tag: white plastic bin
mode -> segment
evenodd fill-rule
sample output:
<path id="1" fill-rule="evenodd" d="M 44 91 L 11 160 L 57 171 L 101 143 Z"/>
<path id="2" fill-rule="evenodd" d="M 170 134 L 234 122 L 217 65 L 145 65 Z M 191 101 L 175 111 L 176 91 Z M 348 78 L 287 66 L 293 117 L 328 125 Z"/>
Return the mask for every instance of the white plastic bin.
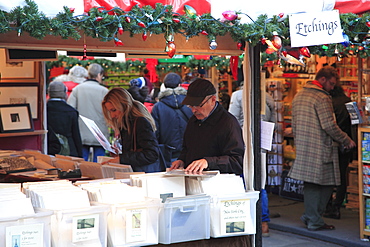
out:
<path id="1" fill-rule="evenodd" d="M 211 237 L 217 238 L 220 237 L 227 237 L 241 235 L 247 235 L 256 233 L 256 203 L 259 197 L 259 191 L 253 191 L 240 194 L 234 194 L 218 196 L 213 196 L 211 200 L 211 209 L 210 207 L 211 215 Z"/>
<path id="2" fill-rule="evenodd" d="M 50 229 L 51 221 L 51 216 L 54 212 L 49 210 L 49 211 L 38 212 L 34 215 L 8 218 L 0 218 L 0 246 L 9 247 L 14 247 L 16 242 L 18 246 L 41 247 L 51 247 L 51 233 Z"/>
<path id="3" fill-rule="evenodd" d="M 161 203 L 161 199 L 157 198 L 146 198 L 146 200 L 141 202 L 130 203 L 114 204 L 110 205 L 110 210 L 108 214 L 108 246 L 114 247 L 129 246 L 142 246 L 158 244 L 158 216 Z"/>
<path id="4" fill-rule="evenodd" d="M 101 205 L 95 206 L 75 209 L 61 210 L 55 210 L 51 218 L 51 225 L 52 247 L 73 247 L 75 246 L 102 247 L 107 247 L 107 215 L 109 207 L 105 205 Z"/>
<path id="5" fill-rule="evenodd" d="M 167 244 L 197 240 L 210 238 L 210 196 L 204 195 L 195 195 L 191 196 L 172 198 L 167 198 L 166 202 L 163 203 L 160 213 L 159 220 L 159 243 L 163 244 Z"/>

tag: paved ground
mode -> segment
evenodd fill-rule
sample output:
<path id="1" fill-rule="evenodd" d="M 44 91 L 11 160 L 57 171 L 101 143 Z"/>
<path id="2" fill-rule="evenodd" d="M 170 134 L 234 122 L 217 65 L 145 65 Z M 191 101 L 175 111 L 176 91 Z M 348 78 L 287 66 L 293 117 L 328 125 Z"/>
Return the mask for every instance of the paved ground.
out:
<path id="1" fill-rule="evenodd" d="M 361 239 L 360 236 L 359 215 L 357 211 L 343 208 L 341 210 L 341 219 L 338 220 L 325 218 L 326 223 L 333 225 L 337 228 L 331 231 L 309 231 L 299 219 L 304 210 L 303 202 L 287 199 L 273 194 L 269 194 L 269 207 L 270 213 L 278 213 L 282 216 L 278 218 L 272 218 L 270 223 L 269 223 L 271 234 L 270 238 L 262 238 L 263 247 L 298 246 L 331 246 L 366 247 L 370 247 L 369 239 Z M 306 240 L 308 245 L 300 245 L 305 243 Z"/>
<path id="2" fill-rule="evenodd" d="M 303 247 L 339 247 L 343 245 L 332 244 L 334 243 L 332 243 L 326 242 L 312 238 L 307 237 L 300 235 L 295 234 L 276 230 L 270 229 L 270 237 L 263 237 L 262 240 L 262 247 L 298 247 L 296 246 Z"/>

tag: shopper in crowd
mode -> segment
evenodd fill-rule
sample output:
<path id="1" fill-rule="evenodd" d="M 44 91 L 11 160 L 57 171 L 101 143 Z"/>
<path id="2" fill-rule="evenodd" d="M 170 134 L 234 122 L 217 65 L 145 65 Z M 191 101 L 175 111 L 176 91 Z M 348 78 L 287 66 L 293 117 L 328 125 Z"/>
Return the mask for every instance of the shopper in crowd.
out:
<path id="1" fill-rule="evenodd" d="M 238 90 L 232 93 L 230 106 L 229 108 L 229 112 L 234 115 L 237 119 L 241 127 L 243 127 L 244 120 L 243 109 L 243 104 L 242 100 L 243 96 L 243 91 L 242 86 Z M 261 184 L 261 192 L 260 194 L 262 210 L 262 237 L 269 237 L 269 229 L 268 222 L 270 222 L 270 215 L 268 205 L 268 197 L 267 193 L 265 189 L 265 184 Z M 265 113 L 266 114 L 262 115 L 262 120 L 265 121 L 271 122 L 276 124 L 277 116 L 274 99 L 269 95 L 271 94 L 266 93 L 266 107 Z M 279 217 L 280 215 L 276 213 L 274 217 Z M 264 149 L 263 152 L 267 152 Z M 264 166 L 266 164 L 260 164 Z"/>
<path id="2" fill-rule="evenodd" d="M 189 106 L 193 113 L 193 115 L 189 120 L 184 134 L 183 147 L 178 159 L 172 163 L 171 169 L 185 168 L 186 172 L 200 172 L 204 170 L 218 170 L 222 173 L 232 173 L 242 175 L 243 169 L 244 141 L 243 142 L 242 131 L 236 118 L 221 106 L 216 99 L 216 90 L 212 83 L 205 79 L 198 78 L 190 84 L 187 94 L 182 104 Z"/>
<path id="3" fill-rule="evenodd" d="M 347 169 L 351 159 L 352 155 L 352 150 L 341 147 L 338 153 L 339 160 L 340 178 L 341 184 L 336 187 L 335 197 L 330 200 L 327 206 L 326 211 L 323 216 L 329 218 L 340 219 L 340 209 L 346 196 L 347 190 Z M 335 115 L 337 123 L 341 130 L 345 132 L 350 138 L 352 135 L 352 128 L 350 116 L 346 107 L 345 104 L 352 100 L 347 96 L 346 96 L 342 87 L 339 81 L 330 93 L 332 97 L 332 101 Z"/>
<path id="4" fill-rule="evenodd" d="M 78 111 L 66 103 L 67 93 L 67 89 L 63 82 L 57 81 L 52 81 L 49 85 L 48 89 L 49 99 L 47 103 L 47 115 L 48 137 L 48 154 L 53 155 L 58 154 L 62 154 L 77 157 L 82 157 L 82 144 L 78 122 L 78 118 L 79 114 Z M 64 149 L 64 153 L 60 152 Z"/>
<path id="5" fill-rule="evenodd" d="M 108 128 L 105 122 L 101 106 L 101 103 L 108 90 L 107 88 L 101 85 L 103 80 L 104 70 L 99 64 L 93 63 L 88 68 L 88 79 L 74 88 L 67 101 L 67 103 L 79 111 L 80 115 L 90 119 L 94 121 L 100 129 L 107 139 L 109 136 Z M 93 151 L 92 156 L 92 162 L 97 162 L 97 156 L 105 156 L 105 150 L 91 132 L 82 120 L 80 118 L 79 124 L 83 146 L 83 158 L 87 161 L 89 160 L 90 152 L 90 147 Z"/>
<path id="6" fill-rule="evenodd" d="M 316 73 L 315 80 L 306 84 L 295 96 L 292 103 L 292 125 L 295 145 L 296 147 L 296 159 L 287 176 L 304 182 L 304 203 L 305 211 L 301 218 L 309 230 L 334 230 L 335 226 L 326 224 L 322 217 L 335 185 L 340 185 L 340 177 L 338 159 L 338 143 L 349 149 L 355 147 L 355 142 L 344 132 L 340 129 L 335 120 L 331 98 L 329 94 L 339 80 L 339 76 L 336 69 L 330 66 L 325 66 Z"/>
<path id="7" fill-rule="evenodd" d="M 147 86 L 146 85 L 146 81 L 143 76 L 138 78 L 132 79 L 130 82 L 130 87 L 128 90 L 128 91 L 134 99 L 143 103 L 148 99 L 149 95 L 149 91 Z"/>
<path id="8" fill-rule="evenodd" d="M 68 77 L 69 81 L 64 82 L 68 90 L 67 92 L 68 96 L 69 96 L 72 91 L 73 88 L 82 83 L 88 78 L 88 73 L 87 69 L 81 66 L 77 65 L 75 65 L 69 70 Z"/>
<path id="9" fill-rule="evenodd" d="M 185 97 L 187 92 L 184 88 L 180 86 L 181 82 L 181 77 L 175 73 L 170 73 L 165 76 L 162 86 L 163 84 L 165 89 L 158 94 L 159 102 L 155 104 L 151 113 L 155 122 L 157 130 L 156 131 L 156 136 L 159 143 L 173 148 L 172 153 L 172 158 L 177 159 L 180 154 L 182 146 L 183 136 L 187 122 L 192 115 L 192 112 L 189 107 L 181 104 Z"/>
<path id="10" fill-rule="evenodd" d="M 242 128 L 243 126 L 244 120 L 242 100 L 243 96 L 243 83 L 238 89 L 232 93 L 230 101 L 229 112 L 235 116 L 239 123 Z"/>
<path id="11" fill-rule="evenodd" d="M 134 172 L 147 171 L 151 169 L 146 166 L 152 165 L 159 158 L 158 143 L 155 134 L 155 123 L 151 115 L 142 103 L 133 99 L 130 93 L 126 89 L 120 88 L 112 88 L 104 98 L 102 102 L 102 107 L 105 119 L 111 128 L 112 127 L 116 133 L 120 133 L 122 148 L 122 153 L 108 162 L 114 162 L 129 165 L 131 165 Z"/>

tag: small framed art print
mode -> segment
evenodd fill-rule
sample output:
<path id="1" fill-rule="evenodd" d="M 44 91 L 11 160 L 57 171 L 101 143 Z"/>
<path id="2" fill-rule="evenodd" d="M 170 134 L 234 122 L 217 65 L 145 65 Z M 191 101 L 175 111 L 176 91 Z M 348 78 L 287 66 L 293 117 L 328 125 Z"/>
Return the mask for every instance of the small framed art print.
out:
<path id="1" fill-rule="evenodd" d="M 20 132 L 33 131 L 33 123 L 31 115 L 30 104 L 9 104 L 5 105 L 0 105 L 0 133 Z"/>

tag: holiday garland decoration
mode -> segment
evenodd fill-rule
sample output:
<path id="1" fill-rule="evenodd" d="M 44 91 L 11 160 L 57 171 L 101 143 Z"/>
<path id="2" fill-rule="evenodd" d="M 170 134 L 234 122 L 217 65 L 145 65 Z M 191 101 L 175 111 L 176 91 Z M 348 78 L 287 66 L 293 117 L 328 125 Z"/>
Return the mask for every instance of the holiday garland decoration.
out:
<path id="1" fill-rule="evenodd" d="M 83 35 L 93 37 L 103 41 L 112 41 L 112 46 L 125 46 L 118 36 L 125 32 L 129 32 L 131 36 L 140 33 L 145 41 L 148 34 L 163 34 L 167 36 L 171 34 L 180 34 L 189 39 L 195 36 L 206 35 L 209 41 L 210 49 L 217 49 L 217 37 L 229 33 L 238 47 L 248 41 L 253 47 L 263 40 L 273 40 L 275 35 L 281 38 L 281 45 L 280 52 L 284 52 L 285 48 L 290 46 L 288 17 L 284 17 L 282 12 L 270 18 L 266 15 L 261 15 L 254 21 L 245 13 L 230 11 L 225 11 L 222 19 L 216 19 L 208 13 L 199 16 L 191 6 L 185 6 L 185 15 L 181 15 L 172 11 L 172 6 L 157 3 L 155 8 L 148 5 L 143 7 L 135 6 L 129 11 L 124 11 L 119 8 L 107 9 L 103 7 L 93 8 L 87 13 L 82 15 L 74 15 L 74 9 L 66 7 L 53 18 L 46 17 L 44 13 L 40 12 L 36 3 L 31 0 L 25 0 L 26 5 L 22 7 L 18 6 L 9 12 L 0 10 L 0 33 L 6 33 L 15 30 L 19 36 L 26 32 L 36 39 L 43 39 L 48 35 L 59 36 L 63 39 L 73 38 L 77 40 L 81 39 L 80 31 Z M 321 56 L 337 56 L 358 55 L 363 58 L 370 56 L 370 13 L 365 13 L 361 16 L 350 13 L 340 15 L 341 24 L 344 32 L 343 36 L 349 41 L 338 44 L 332 44 L 307 47 L 309 53 Z M 251 19 L 251 23 L 242 24 L 239 17 L 244 15 Z M 265 43 L 263 50 L 270 48 Z M 166 46 L 166 41 L 164 38 L 164 48 L 170 48 Z M 173 44 L 171 50 L 169 55 L 173 55 Z"/>
<path id="2" fill-rule="evenodd" d="M 84 59 L 81 60 L 77 58 L 65 56 L 58 56 L 58 60 L 45 62 L 46 67 L 49 71 L 55 67 L 63 67 L 68 70 L 72 68 L 73 66 L 78 65 L 85 67 L 87 67 L 92 63 L 98 63 L 110 73 L 115 74 L 122 74 L 126 72 L 133 71 L 138 72 L 147 66 L 145 61 L 135 60 L 129 60 L 125 62 L 120 62 L 104 59 L 94 59 L 90 60 Z M 213 57 L 209 60 L 203 59 L 191 59 L 183 65 L 189 68 L 197 70 L 198 69 L 210 69 L 211 67 L 215 67 L 219 70 L 227 70 L 229 66 L 229 59 L 222 57 Z M 177 63 L 160 63 L 156 66 L 156 70 L 159 74 L 173 72 L 181 72 L 181 64 Z M 242 57 L 238 59 L 242 61 Z M 238 62 L 241 64 L 241 61 Z"/>

